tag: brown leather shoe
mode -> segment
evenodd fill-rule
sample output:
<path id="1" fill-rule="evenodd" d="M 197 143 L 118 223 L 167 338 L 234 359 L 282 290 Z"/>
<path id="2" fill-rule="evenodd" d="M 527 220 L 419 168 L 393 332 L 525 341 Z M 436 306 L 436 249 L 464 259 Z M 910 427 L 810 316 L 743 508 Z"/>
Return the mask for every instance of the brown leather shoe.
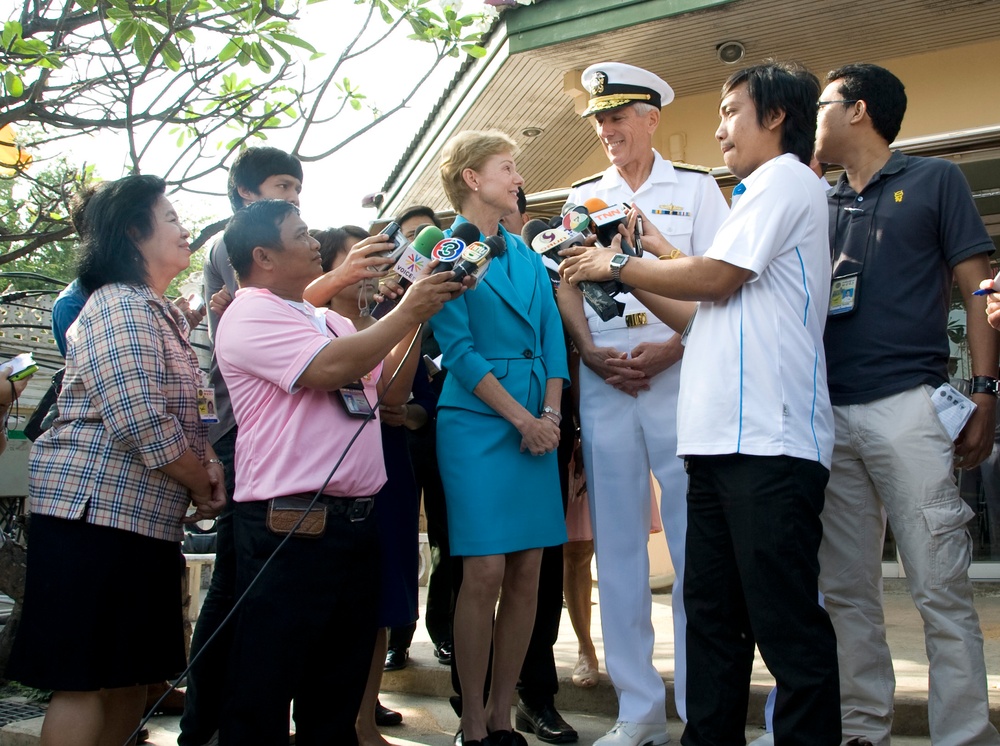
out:
<path id="1" fill-rule="evenodd" d="M 156 709 L 150 714 L 159 715 L 179 715 L 183 714 L 185 702 L 185 691 L 180 689 L 171 689 L 169 682 L 147 685 L 147 693 L 145 710 L 148 714 L 155 705 Z M 158 699 L 170 690 L 163 702 L 156 706 Z"/>

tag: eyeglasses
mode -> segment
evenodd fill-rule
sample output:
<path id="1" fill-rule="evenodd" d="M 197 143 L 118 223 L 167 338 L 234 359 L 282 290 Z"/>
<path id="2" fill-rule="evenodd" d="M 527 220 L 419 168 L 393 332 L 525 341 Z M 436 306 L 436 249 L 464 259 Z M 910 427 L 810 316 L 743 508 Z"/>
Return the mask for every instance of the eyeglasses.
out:
<path id="1" fill-rule="evenodd" d="M 827 101 L 819 100 L 817 103 L 819 107 L 834 104 L 852 104 L 857 102 L 860 100 L 837 100 Z"/>

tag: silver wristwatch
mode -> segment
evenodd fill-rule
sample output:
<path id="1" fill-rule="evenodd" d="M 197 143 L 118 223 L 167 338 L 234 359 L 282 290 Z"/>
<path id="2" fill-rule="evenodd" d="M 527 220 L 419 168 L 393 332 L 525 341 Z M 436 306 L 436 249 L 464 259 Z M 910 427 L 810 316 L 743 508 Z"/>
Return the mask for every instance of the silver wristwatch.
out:
<path id="1" fill-rule="evenodd" d="M 621 270 L 630 258 L 630 255 L 619 253 L 611 257 L 610 262 L 611 275 L 614 280 L 620 282 L 620 274 Z"/>

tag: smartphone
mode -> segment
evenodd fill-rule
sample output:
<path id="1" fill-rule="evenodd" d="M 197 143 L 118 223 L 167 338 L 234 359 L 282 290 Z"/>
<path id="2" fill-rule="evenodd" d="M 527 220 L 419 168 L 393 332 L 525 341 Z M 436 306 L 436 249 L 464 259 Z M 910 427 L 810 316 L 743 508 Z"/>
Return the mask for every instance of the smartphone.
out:
<path id="1" fill-rule="evenodd" d="M 369 266 L 369 271 L 380 271 L 391 268 L 404 252 L 409 243 L 402 232 L 399 225 L 394 222 L 390 222 L 380 233 L 386 236 L 393 245 L 393 249 L 387 253 L 376 254 L 372 256 L 386 257 L 390 264 L 383 267 Z"/>

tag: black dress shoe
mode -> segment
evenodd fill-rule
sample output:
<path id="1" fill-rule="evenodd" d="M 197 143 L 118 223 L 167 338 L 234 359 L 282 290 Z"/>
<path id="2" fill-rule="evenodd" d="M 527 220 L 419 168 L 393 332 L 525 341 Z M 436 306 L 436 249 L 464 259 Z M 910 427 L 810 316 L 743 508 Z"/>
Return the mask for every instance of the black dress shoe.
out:
<path id="1" fill-rule="evenodd" d="M 454 737 L 453 746 L 496 746 L 496 743 L 492 739 L 490 735 L 481 740 L 466 740 L 462 730 L 459 730 Z"/>
<path id="2" fill-rule="evenodd" d="M 578 741 L 578 733 L 565 721 L 551 704 L 547 704 L 537 709 L 532 708 L 520 701 L 517 706 L 515 721 L 516 727 L 523 732 L 532 732 L 540 740 L 547 743 L 572 743 Z"/>
<path id="3" fill-rule="evenodd" d="M 434 655 L 438 662 L 444 665 L 450 665 L 453 657 L 453 643 L 450 641 L 445 641 L 434 645 Z"/>
<path id="4" fill-rule="evenodd" d="M 387 651 L 384 666 L 384 671 L 391 671 L 400 670 L 406 667 L 408 660 L 408 650 L 403 648 L 398 648 L 390 647 Z"/>
<path id="5" fill-rule="evenodd" d="M 397 726 L 402 723 L 403 717 L 401 713 L 385 707 L 377 699 L 375 710 L 375 721 L 376 725 L 381 727 L 390 726 Z"/>
<path id="6" fill-rule="evenodd" d="M 489 733 L 490 743 L 494 746 L 528 746 L 526 739 L 519 733 L 515 731 L 502 730 L 500 731 L 494 731 Z"/>

